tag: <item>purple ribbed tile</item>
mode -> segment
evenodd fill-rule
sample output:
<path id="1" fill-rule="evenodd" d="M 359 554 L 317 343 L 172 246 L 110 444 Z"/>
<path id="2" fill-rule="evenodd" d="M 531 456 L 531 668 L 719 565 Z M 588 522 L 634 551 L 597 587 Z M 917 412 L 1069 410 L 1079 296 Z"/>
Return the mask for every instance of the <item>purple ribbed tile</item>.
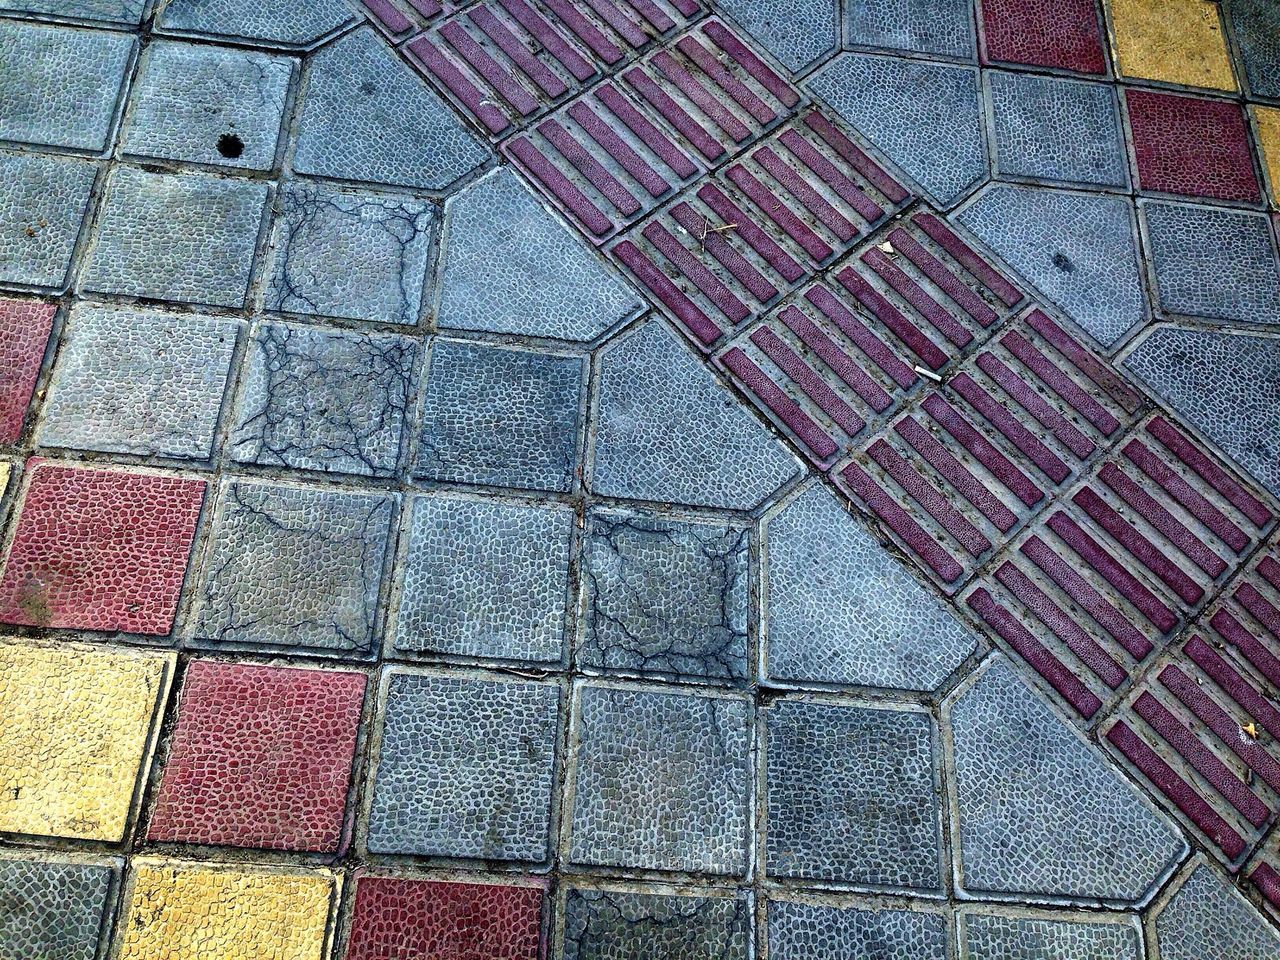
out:
<path id="1" fill-rule="evenodd" d="M 1005 534 L 1017 524 L 1017 518 L 1000 500 L 993 495 L 988 487 L 975 476 L 916 420 L 909 416 L 895 423 L 894 430 L 906 441 L 954 488 L 985 517 Z"/>
<path id="2" fill-rule="evenodd" d="M 767 217 L 778 226 L 793 240 L 801 246 L 817 265 L 833 256 L 834 250 L 781 201 L 740 164 L 734 164 L 727 169 L 726 174 L 729 180 Z"/>
<path id="3" fill-rule="evenodd" d="M 608 235 L 614 226 L 611 220 L 541 152 L 526 137 L 519 137 L 507 143 L 505 150 L 521 163 L 593 236 L 600 238 Z"/>
<path id="4" fill-rule="evenodd" d="M 750 337 L 751 341 L 781 370 L 848 435 L 855 436 L 865 427 L 865 421 L 815 372 L 775 333 L 766 327 L 760 327 Z"/>
<path id="5" fill-rule="evenodd" d="M 1280 908 L 1280 874 L 1270 865 L 1266 863 L 1260 863 L 1250 875 L 1250 879 L 1258 888 L 1272 905 Z"/>
<path id="6" fill-rule="evenodd" d="M 1128 442 L 1123 449 L 1123 455 L 1191 514 L 1238 554 L 1244 551 L 1251 542 L 1249 536 L 1227 517 L 1205 497 L 1137 438 Z"/>
<path id="7" fill-rule="evenodd" d="M 1029 507 L 1034 506 L 1044 499 L 1044 494 L 1036 484 L 1019 469 L 950 404 L 939 394 L 933 393 L 926 397 L 921 405 L 924 410 L 1010 491 Z"/>
<path id="8" fill-rule="evenodd" d="M 898 228 L 889 235 L 890 243 L 974 320 L 984 327 L 990 327 L 998 318 L 996 312 L 905 230 Z"/>
<path id="9" fill-rule="evenodd" d="M 1195 472 L 1218 493 L 1258 526 L 1262 527 L 1272 519 L 1272 513 L 1263 503 L 1243 489 L 1228 473 L 1224 468 L 1200 450 L 1191 441 L 1164 418 L 1157 416 L 1148 423 L 1146 431 L 1186 466 Z"/>
<path id="10" fill-rule="evenodd" d="M 491 102 L 487 100 L 477 87 L 470 81 L 423 35 L 408 43 L 407 49 L 426 69 L 449 89 L 477 120 L 481 122 L 492 134 L 500 134 L 510 126 L 510 118 Z"/>
<path id="11" fill-rule="evenodd" d="M 619 180 L 615 177 L 580 143 L 562 126 L 556 120 L 551 119 L 538 123 L 537 130 L 615 209 L 625 217 L 630 217 L 640 211 L 641 205 Z"/>
<path id="12" fill-rule="evenodd" d="M 871 444 L 867 451 L 868 455 L 922 508 L 973 557 L 978 557 L 991 548 L 991 542 L 948 501 L 946 497 L 892 447 L 881 439 Z"/>
<path id="13" fill-rule="evenodd" d="M 825 287 L 818 285 L 805 292 L 805 298 L 811 303 L 846 336 L 881 370 L 903 389 L 907 389 L 914 385 L 919 379 L 910 366 L 897 357 L 889 347 Z M 876 394 L 868 395 L 864 398 L 882 413 L 892 403 L 888 394 L 881 390 L 883 398 Z M 857 383 L 850 382 L 850 386 L 858 389 Z"/>
<path id="14" fill-rule="evenodd" d="M 618 7 L 610 0 L 585 0 L 588 6 L 626 42 L 634 49 L 638 49 L 644 46 L 649 39 L 646 33 Z"/>
<path id="15" fill-rule="evenodd" d="M 1185 645 L 1183 649 L 1187 656 L 1211 679 L 1220 687 L 1273 737 L 1280 737 L 1280 712 L 1218 654 L 1198 635 L 1194 635 Z"/>
<path id="16" fill-rule="evenodd" d="M 672 0 L 672 4 L 686 17 L 695 17 L 703 11 L 698 0 Z"/>
<path id="17" fill-rule="evenodd" d="M 623 74 L 624 79 L 669 123 L 682 135 L 708 160 L 714 161 L 725 155 L 725 148 L 707 130 L 664 92 L 649 74 L 639 67 L 634 67 Z"/>
<path id="18" fill-rule="evenodd" d="M 1099 479 L 1128 505 L 1157 530 L 1176 548 L 1211 577 L 1218 577 L 1227 570 L 1227 564 L 1138 484 L 1113 463 L 1106 463 L 1099 472 Z"/>
<path id="19" fill-rule="evenodd" d="M 408 0 L 409 5 L 425 18 L 429 19 L 443 12 L 443 6 L 436 0 Z"/>
<path id="20" fill-rule="evenodd" d="M 442 25 L 438 32 L 494 90 L 524 117 L 536 112 L 540 106 L 539 102 L 523 87 L 515 76 L 496 62 L 466 31 L 456 20 Z"/>
<path id="21" fill-rule="evenodd" d="M 628 144 L 583 101 L 579 100 L 568 107 L 566 112 L 597 144 L 629 174 L 639 182 L 652 198 L 661 198 L 673 188 Z"/>
<path id="22" fill-rule="evenodd" d="M 628 0 L 628 5 L 659 34 L 665 34 L 676 26 L 675 22 L 651 0 Z M 697 5 L 693 4 L 693 13 L 697 13 Z M 689 15 L 689 11 L 682 11 Z"/>
<path id="23" fill-rule="evenodd" d="M 816 109 L 805 115 L 805 123 L 816 133 L 847 163 L 859 172 L 893 203 L 901 203 L 909 197 L 910 193 L 837 128 L 830 120 Z"/>
<path id="24" fill-rule="evenodd" d="M 362 0 L 363 5 L 374 18 L 392 35 L 398 36 L 407 32 L 414 27 L 413 22 L 388 0 Z"/>
<path id="25" fill-rule="evenodd" d="M 682 275 L 690 280 L 731 323 L 736 324 L 750 316 L 751 310 L 727 288 L 724 283 L 691 253 L 658 221 L 652 221 L 643 228 L 642 234 Z"/>
<path id="26" fill-rule="evenodd" d="M 697 165 L 669 138 L 652 123 L 625 97 L 609 83 L 603 83 L 592 94 L 666 165 L 680 178 L 689 179 L 698 173 Z"/>
<path id="27" fill-rule="evenodd" d="M 859 229 L 841 214 L 791 167 L 787 164 L 769 147 L 763 145 L 753 153 L 751 159 L 767 172 L 795 198 L 813 217 L 824 225 L 843 241 L 847 243 L 859 235 Z"/>
<path id="28" fill-rule="evenodd" d="M 836 274 L 836 280 L 847 290 L 886 327 L 890 330 L 924 363 L 932 370 L 937 370 L 946 364 L 948 357 L 933 340 L 907 319 L 905 315 L 890 303 L 861 276 L 851 268 L 846 267 Z"/>
<path id="29" fill-rule="evenodd" d="M 1261 575 L 1275 588 L 1280 589 L 1280 564 L 1270 557 L 1265 557 L 1258 565 L 1257 572 Z"/>
<path id="30" fill-rule="evenodd" d="M 794 107 L 799 101 L 799 96 L 793 88 L 757 56 L 745 43 L 718 21 L 710 21 L 702 26 L 701 32 L 738 64 L 786 107 Z"/>
<path id="31" fill-rule="evenodd" d="M 1244 583 L 1239 586 L 1233 595 L 1235 600 L 1251 615 L 1261 623 L 1265 629 L 1280 640 L 1280 610 L 1273 606 L 1251 583 Z"/>
<path id="32" fill-rule="evenodd" d="M 1096 451 L 1096 446 L 1058 411 L 1054 408 L 1018 374 L 992 354 L 984 351 L 976 356 L 976 365 L 1037 421 L 1080 460 L 1086 460 Z"/>
<path id="33" fill-rule="evenodd" d="M 960 373 L 951 379 L 949 386 L 961 396 L 989 423 L 993 426 L 1021 453 L 1040 469 L 1042 473 L 1056 484 L 1062 484 L 1070 475 L 1070 469 L 1006 409 L 984 390 L 968 374 Z"/>
<path id="34" fill-rule="evenodd" d="M 1023 301 L 1024 295 L 990 264 L 972 249 L 942 221 L 932 214 L 918 214 L 913 222 L 971 274 L 996 295 L 1010 309 Z"/>
<path id="35" fill-rule="evenodd" d="M 596 68 L 577 52 L 571 44 L 543 17 L 535 11 L 523 0 L 498 0 L 503 9 L 509 14 L 570 73 L 580 82 L 585 82 L 596 74 Z"/>
<path id="36" fill-rule="evenodd" d="M 733 224 L 737 234 L 761 257 L 788 282 L 794 283 L 804 277 L 806 271 L 796 260 L 789 255 L 751 218 L 714 184 L 706 184 L 697 190 L 697 195 L 726 225 Z"/>
<path id="37" fill-rule="evenodd" d="M 821 461 L 829 460 L 838 450 L 837 444 L 801 409 L 798 403 L 789 397 L 755 364 L 736 346 L 720 357 L 722 363 L 787 427 L 792 430 L 805 446 Z"/>
<path id="38" fill-rule="evenodd" d="M 860 367 L 850 358 L 806 316 L 793 306 L 789 306 L 781 312 L 778 319 L 828 366 L 848 386 L 865 402 L 877 412 L 882 413 L 892 405 L 892 398 Z"/>
<path id="39" fill-rule="evenodd" d="M 852 180 L 838 169 L 832 161 L 823 155 L 807 140 L 794 129 L 788 129 L 779 134 L 778 141 L 826 186 L 833 191 L 869 223 L 874 223 L 884 216 L 885 211 Z"/>
<path id="40" fill-rule="evenodd" d="M 973 339 L 972 335 L 941 305 L 894 263 L 880 249 L 873 247 L 862 254 L 861 259 L 896 292 L 923 316 L 953 344 L 962 348 L 968 345 Z"/>
<path id="41" fill-rule="evenodd" d="M 1252 666 L 1260 672 L 1272 685 L 1280 687 L 1280 661 L 1265 646 L 1262 641 L 1249 631 L 1226 610 L 1218 610 L 1209 621 L 1211 627 L 1231 645 L 1240 651 Z"/>
<path id="42" fill-rule="evenodd" d="M 767 125 L 777 119 L 778 114 L 736 77 L 709 50 L 689 34 L 677 41 L 676 47 L 741 107 L 746 110 L 762 125 Z"/>
<path id="43" fill-rule="evenodd" d="M 1012 330 L 1000 337 L 1000 343 L 1033 372 L 1054 392 L 1106 436 L 1111 436 L 1120 426 L 1119 422 L 1090 395 L 1081 388 L 1063 371 L 1019 333 Z"/>
<path id="44" fill-rule="evenodd" d="M 653 294 L 656 298 L 674 314 L 705 348 L 715 343 L 723 331 L 690 300 L 629 240 L 624 240 L 613 247 L 612 254 L 629 269 Z"/>
<path id="45" fill-rule="evenodd" d="M 751 138 L 751 132 L 713 92 L 706 87 L 666 51 L 660 51 L 648 60 L 669 82 L 674 84 L 687 98 L 734 142 L 740 144 Z"/>
<path id="46" fill-rule="evenodd" d="M 485 6 L 477 6 L 468 11 L 468 19 L 502 50 L 507 57 L 549 97 L 558 98 L 569 91 L 565 82 L 543 63 Z"/>
<path id="47" fill-rule="evenodd" d="M 1112 400 L 1126 412 L 1135 413 L 1143 403 L 1140 396 L 1126 383 L 1112 367 L 1079 343 L 1064 331 L 1042 311 L 1034 310 L 1027 316 L 1027 323 L 1087 377 L 1110 396 Z"/>
<path id="48" fill-rule="evenodd" d="M 583 43 L 607 64 L 612 65 L 623 59 L 624 55 L 622 51 L 602 34 L 575 6 L 572 0 L 542 0 L 543 4 Z"/>
<path id="49" fill-rule="evenodd" d="M 758 270 L 705 218 L 685 202 L 680 202 L 671 208 L 670 215 L 684 229 L 742 284 L 762 304 L 768 302 L 778 295 L 778 289 Z"/>

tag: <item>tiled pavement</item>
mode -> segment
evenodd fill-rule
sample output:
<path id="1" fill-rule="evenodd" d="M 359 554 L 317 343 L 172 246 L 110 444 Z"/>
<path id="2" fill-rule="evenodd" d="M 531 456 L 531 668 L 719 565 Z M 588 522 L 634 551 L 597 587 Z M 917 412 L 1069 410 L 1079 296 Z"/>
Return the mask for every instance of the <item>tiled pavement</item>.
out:
<path id="1" fill-rule="evenodd" d="M 2 0 L 0 75 L 0 624 L 0 958 L 538 958 L 1280 958 L 1280 463 L 1280 213 L 1280 14 L 1264 0 L 843 0 L 486 0 L 442 7 L 434 0 Z"/>

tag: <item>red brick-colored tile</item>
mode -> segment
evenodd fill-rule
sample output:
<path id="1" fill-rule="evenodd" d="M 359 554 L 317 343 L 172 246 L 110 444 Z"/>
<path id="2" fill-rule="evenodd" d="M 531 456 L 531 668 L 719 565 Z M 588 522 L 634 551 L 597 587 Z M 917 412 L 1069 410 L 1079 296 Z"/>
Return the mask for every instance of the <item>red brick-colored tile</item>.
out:
<path id="1" fill-rule="evenodd" d="M 541 955 L 541 914 L 543 894 L 542 887 L 427 881 L 365 876 L 358 879 L 346 960 L 398 960 L 410 957 L 439 958 L 453 960 L 537 960 Z"/>
<path id="2" fill-rule="evenodd" d="M 307 670 L 195 660 L 187 670 L 178 711 L 178 720 L 148 834 L 152 840 L 273 849 L 336 852 L 342 843 L 345 809 L 367 677 L 360 672 Z"/>
<path id="3" fill-rule="evenodd" d="M 1126 95 L 1141 189 L 1169 193 L 1229 200 L 1258 201 L 1261 195 L 1251 156 L 1246 120 L 1241 105 L 1232 102 L 1135 90 L 1129 90 Z"/>
<path id="4" fill-rule="evenodd" d="M 984 36 L 984 62 L 1010 62 L 1058 68 L 1092 74 L 1102 74 L 1107 70 L 1097 0 L 982 0 Z"/>
<path id="5" fill-rule="evenodd" d="M 29 461 L 29 481 L 0 585 L 0 623 L 159 635 L 170 632 L 183 582 L 206 484 L 201 480 L 59 465 L 36 459 Z"/>
<path id="6" fill-rule="evenodd" d="M 0 299 L 0 443 L 15 443 L 19 438 L 48 341 L 56 308 L 53 304 L 35 300 Z"/>

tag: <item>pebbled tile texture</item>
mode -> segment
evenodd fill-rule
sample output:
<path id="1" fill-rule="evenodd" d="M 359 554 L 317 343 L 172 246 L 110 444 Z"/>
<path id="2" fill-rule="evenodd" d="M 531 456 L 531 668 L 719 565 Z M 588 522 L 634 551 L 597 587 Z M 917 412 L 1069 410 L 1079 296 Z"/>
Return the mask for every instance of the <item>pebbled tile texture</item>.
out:
<path id="1" fill-rule="evenodd" d="M 1097 0 L 1059 0 L 1049 3 L 1038 0 L 980 0 L 984 33 L 984 61 L 989 62 L 1008 62 L 1044 67 L 1051 67 L 1089 74 L 1102 74 L 1108 69 Z"/>
<path id="2" fill-rule="evenodd" d="M 1055 960 L 1088 960 L 1095 957 L 1113 957 L 1117 960 L 1141 960 L 1143 952 L 1137 927 L 1127 923 L 1074 922 L 989 915 L 975 913 L 964 916 L 965 942 L 974 957 L 988 956 L 1017 960 L 1039 960 L 1046 957 Z"/>
<path id="3" fill-rule="evenodd" d="M 56 305 L 36 300 L 0 298 L 0 443 L 13 444 L 19 439 L 26 421 L 27 412 L 46 351 L 56 311 Z"/>
<path id="4" fill-rule="evenodd" d="M 666 956 L 703 960 L 745 960 L 749 954 L 751 919 L 746 897 L 699 897 L 570 888 L 565 896 L 563 960 L 616 960 L 636 956 Z"/>
<path id="5" fill-rule="evenodd" d="M 110 913 L 108 898 L 118 871 L 118 867 L 99 864 L 30 860 L 0 859 L 0 901 L 6 908 L 0 919 L 0 952 L 16 960 L 39 958 L 46 960 L 94 960 L 98 952 L 98 942 Z"/>
<path id="6" fill-rule="evenodd" d="M 1200 864 L 1181 884 L 1172 898 L 1156 913 L 1155 934 L 1161 957 L 1167 960 L 1189 960 L 1207 953 L 1225 960 L 1240 960 L 1277 955 L 1280 951 L 1280 935 L 1250 908 L 1245 900 L 1220 879 L 1210 867 Z"/>
<path id="7" fill-rule="evenodd" d="M 273 0 L 268 5 L 254 0 L 172 0 L 161 9 L 158 24 L 163 31 L 240 41 L 266 41 L 294 46 L 309 45 L 353 20 L 351 8 L 339 0 Z"/>
<path id="8" fill-rule="evenodd" d="M 845 42 L 852 47 L 871 47 L 969 59 L 974 56 L 976 43 L 972 7 L 970 0 L 844 0 Z"/>
<path id="9" fill-rule="evenodd" d="M 767 934 L 770 956 L 779 960 L 842 960 L 848 956 L 870 955 L 889 960 L 943 960 L 947 955 L 946 921 L 942 916 L 921 911 L 891 910 L 867 910 L 821 906 L 783 901 L 769 901 Z"/>
<path id="10" fill-rule="evenodd" d="M 96 165 L 82 160 L 32 154 L 0 152 L 0 177 L 6 185 L 5 195 L 0 198 L 0 282 L 59 290 L 65 284 L 97 172 Z"/>
<path id="11" fill-rule="evenodd" d="M 802 73 L 840 45 L 838 10 L 839 0 L 805 0 L 781 10 L 767 0 L 724 0 L 718 7 L 742 26 L 743 30 L 792 72 Z"/>

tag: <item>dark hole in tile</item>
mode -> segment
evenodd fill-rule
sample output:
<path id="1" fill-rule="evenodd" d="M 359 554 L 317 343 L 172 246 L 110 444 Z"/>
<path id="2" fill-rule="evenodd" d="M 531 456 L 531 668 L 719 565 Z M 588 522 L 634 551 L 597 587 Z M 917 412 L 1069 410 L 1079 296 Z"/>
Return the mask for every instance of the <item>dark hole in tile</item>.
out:
<path id="1" fill-rule="evenodd" d="M 220 136 L 217 142 L 217 149 L 220 155 L 229 159 L 234 159 L 238 158 L 242 155 L 244 148 L 244 143 L 240 137 L 234 134 L 225 134 Z"/>

